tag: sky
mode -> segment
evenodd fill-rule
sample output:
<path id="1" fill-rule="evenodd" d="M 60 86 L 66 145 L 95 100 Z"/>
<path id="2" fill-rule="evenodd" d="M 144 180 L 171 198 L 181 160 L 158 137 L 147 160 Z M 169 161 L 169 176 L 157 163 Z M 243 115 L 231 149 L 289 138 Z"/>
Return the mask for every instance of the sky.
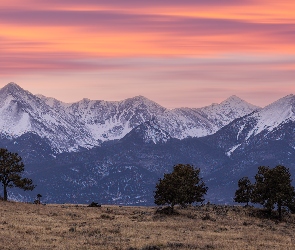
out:
<path id="1" fill-rule="evenodd" d="M 201 107 L 222 101 L 232 95 L 236 95 L 249 102 L 262 107 L 282 97 L 295 92 L 295 0 L 271 0 L 156 0 L 143 1 L 137 0 L 61 0 L 42 1 L 38 0 L 0 0 L 0 88 L 10 82 L 14 82 L 34 94 L 41 94 L 67 102 L 74 102 L 84 98 L 114 101 L 142 95 L 167 108 L 186 107 Z"/>

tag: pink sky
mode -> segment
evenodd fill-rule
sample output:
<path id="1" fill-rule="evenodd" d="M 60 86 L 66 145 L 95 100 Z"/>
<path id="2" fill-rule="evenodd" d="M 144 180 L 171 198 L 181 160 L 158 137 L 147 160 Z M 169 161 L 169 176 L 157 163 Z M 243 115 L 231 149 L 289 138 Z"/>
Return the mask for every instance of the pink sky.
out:
<path id="1" fill-rule="evenodd" d="M 50 96 L 66 102 L 75 102 L 85 97 L 98 100 L 120 100 L 138 95 L 143 95 L 168 108 L 181 107 L 200 107 L 221 101 L 232 95 L 236 95 L 256 105 L 264 106 L 288 94 L 294 93 L 295 65 L 295 2 L 291 0 L 280 1 L 252 0 L 208 0 L 159 1 L 111 0 L 106 1 L 94 0 L 77 1 L 79 0 L 50 1 L 30 0 L 2 0 L 0 4 L 0 88 L 10 82 L 15 82 L 32 93 Z"/>

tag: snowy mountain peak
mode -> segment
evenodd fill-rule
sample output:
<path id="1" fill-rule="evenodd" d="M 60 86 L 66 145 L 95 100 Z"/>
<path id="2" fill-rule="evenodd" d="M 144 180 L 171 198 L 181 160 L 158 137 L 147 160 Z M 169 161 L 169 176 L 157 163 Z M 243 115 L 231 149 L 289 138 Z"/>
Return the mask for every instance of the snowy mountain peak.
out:
<path id="1" fill-rule="evenodd" d="M 233 95 L 231 96 L 224 101 L 225 102 L 239 102 L 243 101 L 241 98 L 235 95 Z"/>
<path id="2" fill-rule="evenodd" d="M 278 103 L 282 103 L 284 102 L 289 104 L 293 104 L 295 101 L 295 96 L 294 94 L 290 94 L 286 96 L 281 98 L 277 101 L 272 104 Z"/>
<path id="3" fill-rule="evenodd" d="M 282 98 L 255 112 L 241 120 L 237 126 L 240 127 L 236 138 L 244 138 L 239 135 L 244 135 L 246 142 L 250 140 L 260 133 L 268 134 L 287 123 L 295 121 L 295 96 L 291 94 Z"/>
<path id="4" fill-rule="evenodd" d="M 89 103 L 91 100 L 88 98 L 84 98 L 79 102 L 84 103 Z"/>
<path id="5" fill-rule="evenodd" d="M 224 126 L 236 119 L 242 117 L 260 109 L 261 108 L 247 102 L 236 96 L 232 96 L 227 99 L 219 104 L 212 104 L 212 105 L 197 109 L 191 109 L 191 111 L 188 109 L 177 110 L 179 111 L 187 117 L 192 117 L 191 120 L 194 117 L 198 117 L 197 123 L 201 123 L 199 122 L 202 121 L 203 132 L 197 132 L 202 136 L 214 133 Z M 197 136 L 192 134 L 189 136 Z"/>
<path id="6" fill-rule="evenodd" d="M 13 82 L 11 82 L 9 83 L 2 88 L 9 88 L 22 89 L 20 86 Z"/>
<path id="7" fill-rule="evenodd" d="M 138 99 L 141 100 L 139 99 L 149 100 L 149 99 L 141 95 L 139 95 L 132 98 L 133 99 Z"/>
<path id="8" fill-rule="evenodd" d="M 264 112 L 268 110 L 277 110 L 277 112 L 285 113 L 286 109 L 290 109 L 291 107 L 295 107 L 295 95 L 291 94 L 286 96 L 285 96 L 274 102 L 268 105 L 263 109 L 262 108 L 262 112 Z"/>
<path id="9" fill-rule="evenodd" d="M 148 107 L 157 107 L 162 109 L 166 109 L 157 103 L 143 96 L 139 95 L 131 98 L 126 99 L 120 102 L 123 103 L 130 104 L 138 106 L 143 105 L 147 106 Z"/>
<path id="10" fill-rule="evenodd" d="M 233 95 L 231 96 L 219 104 L 222 106 L 230 106 L 228 105 L 233 106 L 238 105 L 240 107 L 250 107 L 254 109 L 260 109 L 260 107 L 254 105 L 249 103 L 235 95 Z"/>
<path id="11" fill-rule="evenodd" d="M 151 101 L 151 100 L 141 95 L 136 96 L 129 99 L 144 101 Z"/>
<path id="12" fill-rule="evenodd" d="M 16 138 L 27 133 L 34 133 L 38 135 L 42 138 L 49 140 L 53 149 L 59 151 L 70 151 L 80 147 L 92 147 L 98 144 L 96 140 L 92 138 L 88 131 L 85 129 L 83 124 L 73 117 L 66 114 L 63 107 L 57 110 L 49 105 L 41 98 L 32 94 L 28 91 L 24 90 L 16 84 L 11 83 L 0 89 L 0 134 L 8 138 Z"/>
<path id="13" fill-rule="evenodd" d="M 9 83 L 3 87 L 0 91 L 0 93 L 13 94 L 15 94 L 21 92 L 27 92 L 18 85 L 15 83 L 11 82 Z"/>

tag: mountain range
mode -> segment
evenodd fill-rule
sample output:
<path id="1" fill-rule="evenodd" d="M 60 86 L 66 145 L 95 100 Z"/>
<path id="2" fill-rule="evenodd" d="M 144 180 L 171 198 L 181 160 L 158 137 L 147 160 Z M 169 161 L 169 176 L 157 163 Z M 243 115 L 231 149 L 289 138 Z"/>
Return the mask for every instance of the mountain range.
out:
<path id="1" fill-rule="evenodd" d="M 10 193 L 10 198 L 30 201 L 36 192 L 42 194 L 46 202 L 58 202 L 85 203 L 93 201 L 112 204 L 132 204 L 149 205 L 153 204 L 153 191 L 157 180 L 172 169 L 173 165 L 180 163 L 188 163 L 200 168 L 203 177 L 209 189 L 206 199 L 218 203 L 231 203 L 238 179 L 244 176 L 254 177 L 259 165 L 274 166 L 280 164 L 290 168 L 291 173 L 295 175 L 295 95 L 289 95 L 263 108 L 252 105 L 233 95 L 219 104 L 215 104 L 202 108 L 187 108 L 167 109 L 144 97 L 140 96 L 116 102 L 96 101 L 86 99 L 70 104 L 40 95 L 34 95 L 11 82 L 0 90 L 0 146 L 19 153 L 23 159 L 26 167 L 26 173 L 37 185 L 35 192 L 27 193 L 14 189 Z"/>
<path id="2" fill-rule="evenodd" d="M 143 123 L 152 119 L 156 121 L 162 129 L 168 132 L 171 137 L 179 139 L 183 139 L 189 137 L 199 137 L 214 133 L 222 127 L 235 119 L 250 113 L 259 108 L 247 103 L 234 95 L 220 104 L 213 104 L 207 107 L 196 109 L 182 108 L 171 110 L 167 109 L 152 101 L 142 96 L 139 96 L 116 102 L 96 101 L 85 99 L 75 103 L 67 104 L 53 98 L 49 98 L 42 95 L 34 95 L 14 83 L 10 83 L 0 90 L 0 117 L 2 121 L 0 125 L 1 132 L 5 137 L 16 138 L 28 132 L 34 133 L 48 140 L 51 146 L 57 153 L 64 152 L 79 151 L 80 147 L 88 149 L 99 145 L 103 142 L 122 138 L 134 128 Z"/>

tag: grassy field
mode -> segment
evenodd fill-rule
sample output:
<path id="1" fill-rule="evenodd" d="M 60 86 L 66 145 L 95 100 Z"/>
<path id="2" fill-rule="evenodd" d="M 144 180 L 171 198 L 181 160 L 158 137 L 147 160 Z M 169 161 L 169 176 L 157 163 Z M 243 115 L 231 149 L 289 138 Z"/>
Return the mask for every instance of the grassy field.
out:
<path id="1" fill-rule="evenodd" d="M 99 208 L 88 207 L 80 205 L 39 205 L 0 201 L 0 235 L 1 249 L 108 249 L 140 250 L 173 249 L 295 249 L 295 239 L 294 235 L 295 223 L 295 217 L 289 215 L 281 222 L 264 218 L 258 217 L 256 209 L 251 208 L 214 206 L 192 207 L 177 210 L 178 215 L 172 215 L 155 214 L 156 208 L 135 207 L 103 206 Z"/>

